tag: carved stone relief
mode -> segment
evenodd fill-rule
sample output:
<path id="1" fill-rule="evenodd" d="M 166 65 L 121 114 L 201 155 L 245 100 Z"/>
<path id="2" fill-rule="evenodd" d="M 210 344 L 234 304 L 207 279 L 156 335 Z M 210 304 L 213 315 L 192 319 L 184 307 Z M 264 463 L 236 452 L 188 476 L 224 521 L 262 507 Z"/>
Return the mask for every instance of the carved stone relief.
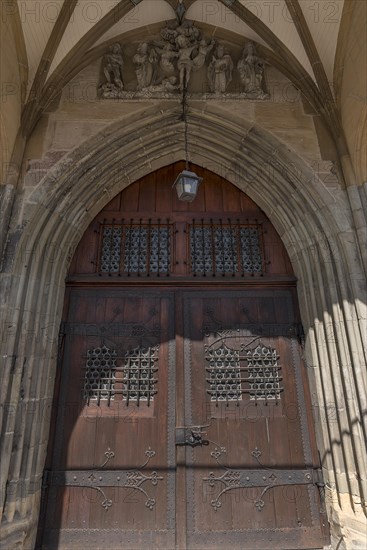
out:
<path id="1" fill-rule="evenodd" d="M 124 88 L 123 81 L 123 70 L 124 64 L 122 56 L 122 49 L 120 43 L 112 44 L 104 56 L 102 61 L 103 73 L 105 81 L 101 86 L 102 96 L 106 98 L 117 98 Z"/>
<path id="2" fill-rule="evenodd" d="M 249 41 L 244 48 L 242 58 L 237 62 L 237 67 L 246 97 L 258 99 L 264 99 L 268 95 L 264 92 L 263 85 L 264 61 L 256 55 L 256 48 L 253 42 Z"/>
<path id="3" fill-rule="evenodd" d="M 233 67 L 233 62 L 231 57 L 222 45 L 218 45 L 210 63 L 208 67 L 208 79 L 210 91 L 219 94 L 224 93 L 232 79 Z"/>
<path id="4" fill-rule="evenodd" d="M 102 99 L 167 98 L 178 97 L 186 86 L 191 97 L 215 98 L 219 97 L 263 100 L 269 97 L 265 90 L 264 77 L 265 61 L 257 55 L 255 43 L 248 41 L 245 45 L 241 55 L 238 49 L 204 36 L 202 31 L 191 21 L 185 20 L 181 22 L 175 21 L 168 22 L 161 30 L 160 34 L 147 41 L 122 47 L 119 43 L 112 44 L 102 59 L 99 94 Z"/>

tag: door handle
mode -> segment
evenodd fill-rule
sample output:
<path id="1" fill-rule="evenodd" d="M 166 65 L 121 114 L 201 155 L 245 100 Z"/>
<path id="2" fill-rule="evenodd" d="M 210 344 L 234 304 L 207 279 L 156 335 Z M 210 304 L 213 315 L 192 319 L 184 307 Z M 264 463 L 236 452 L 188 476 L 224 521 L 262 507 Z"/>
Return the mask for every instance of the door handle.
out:
<path id="1" fill-rule="evenodd" d="M 175 441 L 176 446 L 189 446 L 194 447 L 198 446 L 209 445 L 209 441 L 201 437 L 207 433 L 202 431 L 201 427 L 183 427 L 181 428 L 176 428 L 176 443 Z"/>

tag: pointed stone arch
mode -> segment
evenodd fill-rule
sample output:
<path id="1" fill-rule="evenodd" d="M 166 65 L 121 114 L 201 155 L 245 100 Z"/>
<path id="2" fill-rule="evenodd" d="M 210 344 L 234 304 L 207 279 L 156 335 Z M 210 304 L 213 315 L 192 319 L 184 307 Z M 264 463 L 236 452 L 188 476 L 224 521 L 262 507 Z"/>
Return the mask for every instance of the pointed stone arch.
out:
<path id="1" fill-rule="evenodd" d="M 329 506 L 336 533 L 342 502 L 355 515 L 357 507 L 354 497 L 361 494 L 364 473 L 362 411 L 364 407 L 362 326 L 364 305 L 361 301 L 363 273 L 346 193 L 334 198 L 307 163 L 271 134 L 250 121 L 239 120 L 227 110 L 207 106 L 205 111 L 191 107 L 188 119 L 189 127 L 190 160 L 227 179 L 244 191 L 260 206 L 278 231 L 286 247 L 298 279 L 298 291 L 302 317 L 306 335 L 306 358 L 315 413 L 318 444 L 331 493 L 338 497 Z M 17 412 L 28 403 L 37 403 L 36 420 L 27 417 L 29 441 L 16 441 L 17 415 L 8 412 L 4 422 L 8 452 L 3 464 L 4 478 L 12 483 L 13 491 L 4 493 L 4 513 L 9 526 L 9 534 L 21 542 L 33 540 L 46 450 L 57 358 L 57 342 L 64 292 L 64 279 L 74 251 L 84 231 L 95 216 L 112 197 L 139 178 L 184 157 L 184 131 L 179 106 L 165 111 L 163 106 L 153 106 L 105 128 L 71 152 L 49 171 L 28 199 L 25 209 L 28 221 L 20 227 L 14 228 L 15 255 L 8 246 L 8 273 L 3 279 L 3 290 L 6 300 L 4 341 L 7 348 L 8 375 L 1 389 L 6 400 Z M 26 487 L 19 482 L 27 471 Z M 348 476 L 343 472 L 359 472 L 359 476 Z"/>

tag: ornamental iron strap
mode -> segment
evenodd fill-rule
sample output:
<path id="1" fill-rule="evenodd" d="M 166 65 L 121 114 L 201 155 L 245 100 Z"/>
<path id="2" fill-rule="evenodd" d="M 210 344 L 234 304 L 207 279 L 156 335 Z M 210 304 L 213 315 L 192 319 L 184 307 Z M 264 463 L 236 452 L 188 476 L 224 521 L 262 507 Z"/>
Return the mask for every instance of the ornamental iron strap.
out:
<path id="1" fill-rule="evenodd" d="M 101 504 L 106 511 L 113 505 L 113 501 L 108 498 L 101 487 L 123 487 L 128 488 L 142 492 L 146 497 L 145 506 L 152 511 L 157 501 L 154 498 L 150 497 L 142 485 L 148 481 L 155 487 L 163 477 L 158 476 L 155 470 L 149 475 L 145 475 L 141 471 L 157 453 L 149 448 L 145 453 L 147 459 L 144 464 L 137 469 L 133 470 L 102 470 L 107 463 L 115 456 L 114 452 L 109 449 L 105 452 L 106 460 L 100 467 L 94 470 L 77 470 L 55 471 L 45 471 L 44 486 L 69 486 L 87 488 L 93 489 L 99 492 L 103 497 Z"/>
<path id="2" fill-rule="evenodd" d="M 221 498 L 223 494 L 234 489 L 247 488 L 257 488 L 264 487 L 258 499 L 256 499 L 254 504 L 258 511 L 262 511 L 265 504 L 263 497 L 267 491 L 275 487 L 291 485 L 316 485 L 319 489 L 322 497 L 321 490 L 324 486 L 321 469 L 275 469 L 271 468 L 253 469 L 231 469 L 224 466 L 219 460 L 222 455 L 226 453 L 225 447 L 220 447 L 211 452 L 211 456 L 216 460 L 218 464 L 226 470 L 222 475 L 217 475 L 213 472 L 210 472 L 208 477 L 202 478 L 213 488 L 217 482 L 223 483 L 224 487 L 215 498 L 211 500 L 211 504 L 216 512 L 222 506 L 222 502 Z M 261 452 L 256 448 L 251 454 L 261 466 L 259 459 Z"/>

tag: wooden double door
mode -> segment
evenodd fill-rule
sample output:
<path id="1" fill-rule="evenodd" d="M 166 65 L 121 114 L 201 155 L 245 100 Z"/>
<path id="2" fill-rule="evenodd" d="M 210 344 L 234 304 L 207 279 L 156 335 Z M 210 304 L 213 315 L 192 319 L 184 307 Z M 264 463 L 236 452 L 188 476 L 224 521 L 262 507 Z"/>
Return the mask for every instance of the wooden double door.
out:
<path id="1" fill-rule="evenodd" d="M 45 476 L 41 547 L 67 549 L 222 549 L 231 548 L 292 549 L 321 548 L 326 542 L 325 514 L 322 503 L 322 481 L 314 439 L 305 371 L 302 361 L 293 288 L 247 288 L 218 286 L 117 288 L 100 285 L 100 288 L 76 287 L 68 290 L 68 311 L 62 331 L 63 337 L 58 385 L 58 400 L 52 428 L 53 446 Z"/>

